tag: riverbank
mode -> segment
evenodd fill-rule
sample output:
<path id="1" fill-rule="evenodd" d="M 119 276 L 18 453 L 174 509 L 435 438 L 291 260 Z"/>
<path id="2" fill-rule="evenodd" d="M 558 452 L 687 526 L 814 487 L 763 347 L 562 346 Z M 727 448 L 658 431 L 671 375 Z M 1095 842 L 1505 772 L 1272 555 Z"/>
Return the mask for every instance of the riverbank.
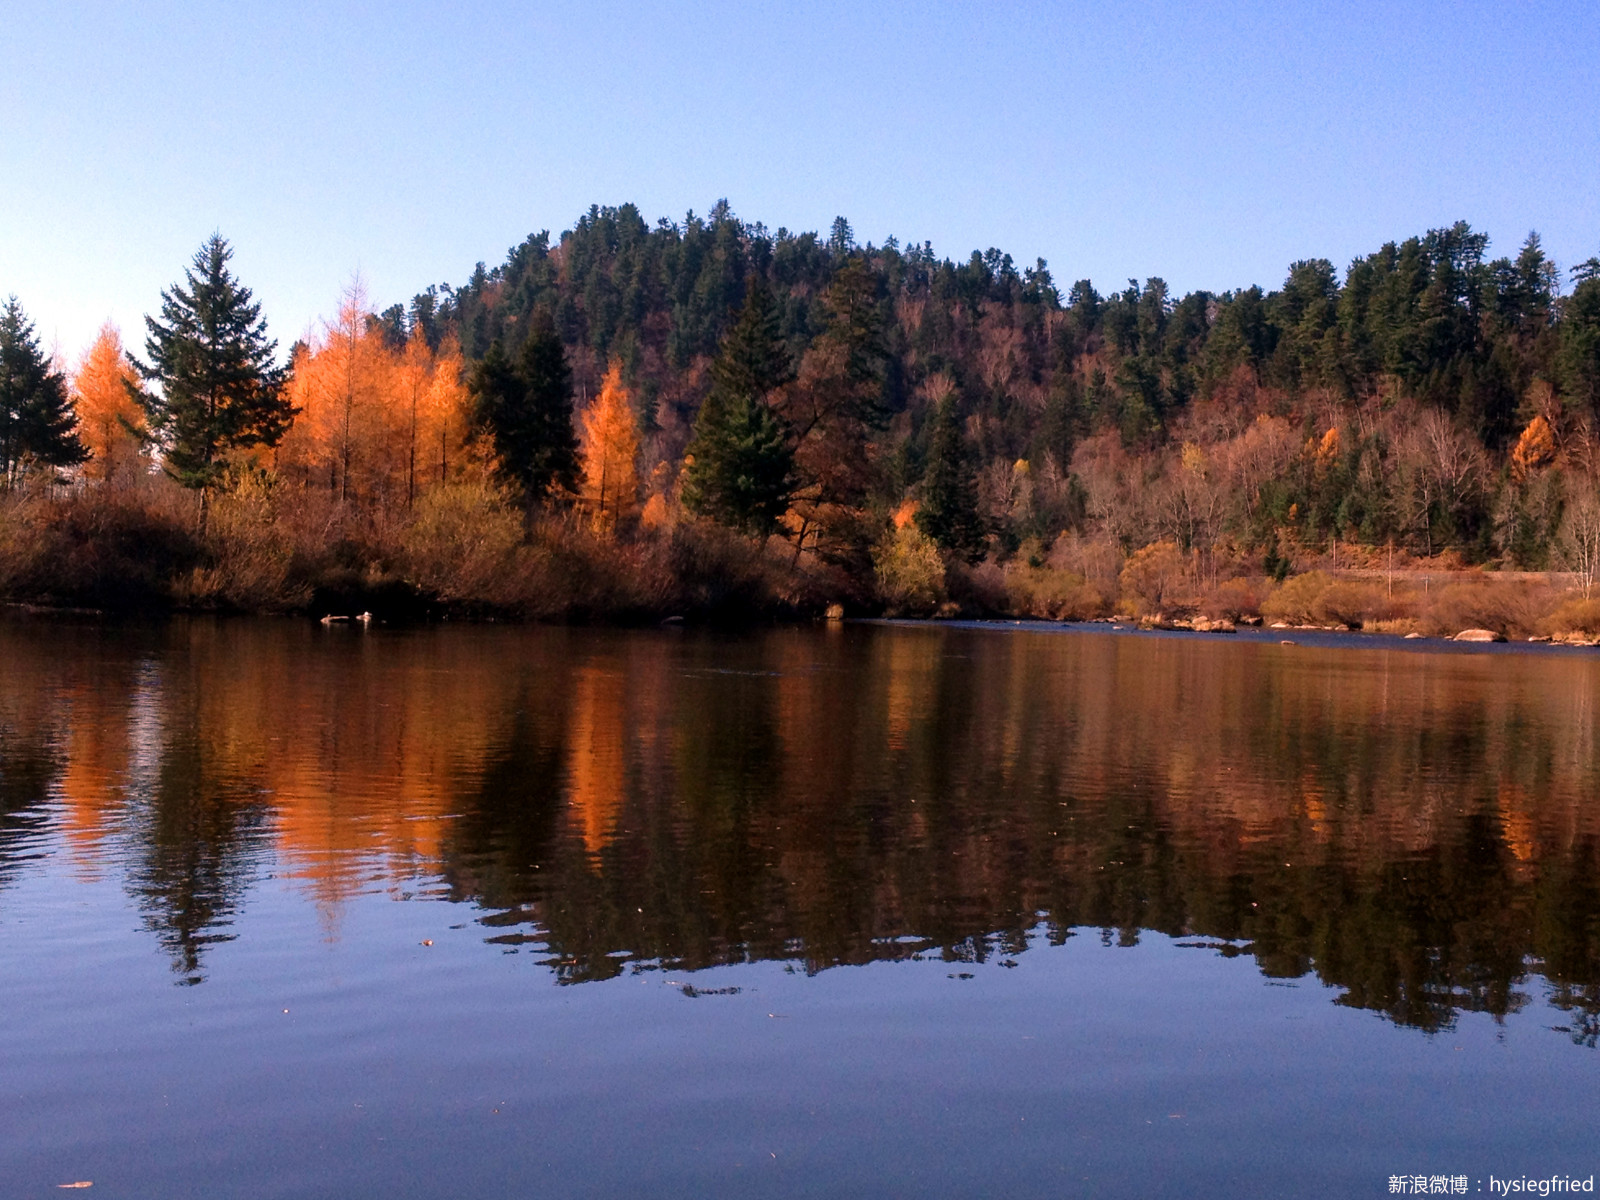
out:
<path id="1" fill-rule="evenodd" d="M 436 489 L 400 516 L 360 511 L 315 494 L 250 487 L 214 498 L 203 531 L 196 498 L 156 479 L 121 488 L 48 489 L 0 498 L 0 599 L 13 604 L 119 614 L 186 612 L 352 616 L 365 612 L 388 623 L 454 618 L 633 623 L 673 616 L 718 621 L 782 618 L 822 612 L 843 586 L 834 572 L 801 563 L 781 543 L 761 544 L 705 523 L 676 523 L 622 540 L 597 534 L 574 514 L 550 514 L 530 522 L 490 487 L 465 485 Z"/>
<path id="2" fill-rule="evenodd" d="M 672 618 L 719 624 L 820 618 L 826 615 L 1092 621 L 1213 633 L 1252 624 L 1283 631 L 1338 630 L 1440 639 L 1476 629 L 1488 637 L 1590 644 L 1600 640 L 1600 606 L 1576 575 L 1441 568 L 1437 561 L 1380 573 L 1363 564 L 1334 571 L 1309 558 L 1280 583 L 1244 552 L 1223 572 L 1164 542 L 1126 553 L 1114 544 L 1064 534 L 1048 549 L 1033 542 L 973 565 L 941 556 L 908 525 L 891 525 L 859 562 L 824 561 L 778 537 L 760 541 L 670 510 L 621 534 L 598 532 L 575 511 L 550 512 L 530 521 L 487 483 L 463 483 L 435 489 L 398 514 L 341 504 L 327 493 L 258 482 L 215 496 L 202 528 L 197 496 L 154 476 L 115 486 L 47 487 L 0 496 L 0 602 L 108 615 L 202 612 L 372 618 L 389 624 L 450 619 L 642 625 Z"/>

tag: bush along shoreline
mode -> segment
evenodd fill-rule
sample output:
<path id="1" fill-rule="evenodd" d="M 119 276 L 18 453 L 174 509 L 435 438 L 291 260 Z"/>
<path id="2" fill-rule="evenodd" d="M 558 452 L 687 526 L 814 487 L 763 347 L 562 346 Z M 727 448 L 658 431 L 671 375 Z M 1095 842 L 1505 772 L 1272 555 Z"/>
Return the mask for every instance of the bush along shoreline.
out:
<path id="1" fill-rule="evenodd" d="M 858 607 L 837 573 L 793 563 L 792 551 L 779 542 L 762 545 L 705 522 L 641 532 L 626 540 L 598 536 L 579 513 L 554 513 L 531 522 L 494 486 L 457 485 L 433 491 L 402 519 L 377 520 L 316 498 L 286 497 L 272 486 L 254 484 L 215 495 L 201 531 L 198 498 L 157 476 L 114 487 L 42 488 L 0 496 L 0 597 L 10 604 L 130 615 L 189 612 L 349 617 L 364 613 L 386 623 L 413 623 L 445 618 L 640 623 L 676 616 L 699 621 L 737 622 L 810 616 L 842 597 Z"/>
<path id="2" fill-rule="evenodd" d="M 0 597 L 7 605 L 115 617 L 180 613 L 269 614 L 413 624 L 447 619 L 648 625 L 672 618 L 718 625 L 814 620 L 829 615 L 1104 622 L 1135 627 L 1223 632 L 1245 625 L 1445 637 L 1480 629 L 1498 639 L 1600 644 L 1600 596 L 1579 573 L 1493 572 L 1463 566 L 1458 560 L 1397 558 L 1381 548 L 1342 547 L 1340 567 L 1311 552 L 1293 555 L 1292 571 L 1278 581 L 1245 558 L 1222 567 L 1166 542 L 1125 555 L 1112 545 L 1064 533 L 1048 548 L 1030 541 L 1004 562 L 947 556 L 901 512 L 871 550 L 872 572 L 866 579 L 800 554 L 783 538 L 757 539 L 679 511 L 627 530 L 603 533 L 577 508 L 528 515 L 492 480 L 433 489 L 402 516 L 384 518 L 256 476 L 216 493 L 201 528 L 199 497 L 162 476 L 150 474 L 113 483 L 39 484 L 0 494 Z"/>

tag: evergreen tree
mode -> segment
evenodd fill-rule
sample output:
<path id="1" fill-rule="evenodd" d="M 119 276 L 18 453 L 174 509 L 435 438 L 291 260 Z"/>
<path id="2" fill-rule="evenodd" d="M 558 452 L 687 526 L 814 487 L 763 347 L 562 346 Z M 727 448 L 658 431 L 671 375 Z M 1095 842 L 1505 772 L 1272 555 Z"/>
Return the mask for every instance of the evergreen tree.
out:
<path id="1" fill-rule="evenodd" d="M 1572 294 L 1564 301 L 1561 333 L 1560 364 L 1563 385 L 1570 403 L 1580 411 L 1600 415 L 1600 259 L 1592 258 L 1573 270 L 1575 284 Z"/>
<path id="2" fill-rule="evenodd" d="M 922 501 L 915 518 L 918 527 L 942 548 L 973 562 L 981 559 L 985 546 L 985 531 L 977 510 L 975 479 L 956 410 L 956 397 L 952 394 L 940 403 L 935 414 L 926 471 L 922 483 Z"/>
<path id="3" fill-rule="evenodd" d="M 490 437 L 503 478 L 520 492 L 528 511 L 554 493 L 577 490 L 578 456 L 573 420 L 571 372 L 561 342 L 547 309 L 535 310 L 532 327 L 514 366 L 497 339 L 473 372 L 469 386 L 474 398 L 476 425 Z"/>
<path id="4" fill-rule="evenodd" d="M 141 377 L 160 389 L 138 388 L 134 394 L 145 413 L 150 437 L 160 447 L 165 471 L 183 486 L 202 490 L 202 523 L 210 490 L 224 479 L 231 453 L 257 446 L 273 447 L 283 438 L 296 414 L 284 392 L 286 369 L 274 364 L 276 342 L 269 338 L 259 305 L 228 269 L 232 248 L 216 233 L 199 248 L 185 274 L 185 283 L 162 292 L 161 319 L 147 317 L 146 363 L 134 360 Z"/>
<path id="5" fill-rule="evenodd" d="M 770 535 L 786 510 L 795 487 L 794 456 L 787 429 L 768 404 L 769 395 L 795 378 L 792 362 L 785 347 L 770 293 L 759 277 L 752 277 L 741 312 L 712 366 L 712 389 L 697 418 L 694 437 L 689 446 L 683 496 L 686 507 L 726 525 L 760 537 Z"/>
<path id="6" fill-rule="evenodd" d="M 61 467 L 79 464 L 88 456 L 77 436 L 77 421 L 73 412 L 65 379 L 53 369 L 39 348 L 32 323 L 28 321 L 16 297 L 11 297 L 0 311 L 0 486 L 11 488 L 30 465 Z"/>

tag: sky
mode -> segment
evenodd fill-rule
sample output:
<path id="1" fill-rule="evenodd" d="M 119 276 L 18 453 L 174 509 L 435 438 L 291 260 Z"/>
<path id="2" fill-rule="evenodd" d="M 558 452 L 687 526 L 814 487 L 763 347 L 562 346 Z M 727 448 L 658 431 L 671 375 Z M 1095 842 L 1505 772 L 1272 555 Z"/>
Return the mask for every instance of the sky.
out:
<path id="1" fill-rule="evenodd" d="M 1324 256 L 1340 267 L 1383 244 L 1463 219 L 1491 236 L 1490 255 L 1513 254 L 1531 229 L 1563 269 L 1600 252 L 1600 20 L 1591 3 L 1120 3 L 690 4 L 384 3 L 95 3 L 0 0 L 0 297 L 15 293 L 49 347 L 72 362 L 109 318 L 137 348 L 144 322 L 206 236 L 220 230 L 283 347 L 314 329 L 358 271 L 376 309 L 499 261 L 530 232 L 567 230 L 591 204 L 637 203 L 649 220 L 707 211 L 721 197 L 745 220 L 820 232 L 844 214 L 861 241 L 929 241 L 942 257 L 997 245 L 1025 266 L 1043 257 L 1060 284 L 1087 277 L 1104 291 L 1159 274 L 1175 292 L 1280 284 L 1291 261 Z"/>

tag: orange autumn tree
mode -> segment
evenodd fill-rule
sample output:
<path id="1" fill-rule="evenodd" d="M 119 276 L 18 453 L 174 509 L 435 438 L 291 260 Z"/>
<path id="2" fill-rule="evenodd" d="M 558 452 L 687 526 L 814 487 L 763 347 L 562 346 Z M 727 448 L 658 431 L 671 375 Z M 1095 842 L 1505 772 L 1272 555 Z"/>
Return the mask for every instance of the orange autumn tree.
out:
<path id="1" fill-rule="evenodd" d="M 414 329 L 395 365 L 394 384 L 406 449 L 406 504 L 413 503 L 417 494 L 420 459 L 425 454 L 428 441 L 424 429 L 428 408 L 427 402 L 432 382 L 433 357 L 422 329 Z"/>
<path id="2" fill-rule="evenodd" d="M 421 397 L 415 432 L 416 489 L 420 491 L 458 476 L 469 465 L 469 445 L 472 440 L 471 400 L 464 381 L 464 362 L 458 339 L 453 332 L 446 335 L 436 351 L 429 351 L 419 328 L 414 330 L 406 351 L 407 359 L 427 353 L 427 388 Z"/>
<path id="3" fill-rule="evenodd" d="M 458 340 L 449 333 L 434 351 L 420 327 L 414 330 L 404 345 L 397 347 L 369 311 L 359 278 L 343 293 L 337 318 L 323 325 L 320 336 L 297 347 L 288 392 L 298 416 L 279 450 L 276 467 L 284 478 L 325 490 L 341 503 L 408 507 L 426 489 L 457 477 L 470 465 L 471 422 L 469 397 L 463 381 L 463 362 Z"/>
<path id="4" fill-rule="evenodd" d="M 636 515 L 638 504 L 638 480 L 635 462 L 638 450 L 638 436 L 630 392 L 621 383 L 620 364 L 613 363 L 603 379 L 599 395 L 582 416 L 580 435 L 583 473 L 582 500 L 597 531 L 613 534 L 621 524 Z"/>
<path id="5" fill-rule="evenodd" d="M 117 328 L 109 322 L 104 325 L 78 367 L 72 385 L 74 403 L 79 422 L 79 436 L 91 456 L 83 471 L 89 478 L 105 480 L 143 473 L 149 462 L 142 443 L 132 430 L 143 426 L 143 415 L 129 393 L 129 386 L 138 380 L 127 360 Z"/>
<path id="6" fill-rule="evenodd" d="M 399 362 L 380 331 L 368 322 L 367 299 L 359 279 L 344 292 L 336 320 L 324 326 L 322 336 L 296 354 L 288 398 L 300 412 L 279 456 L 280 470 L 309 484 L 324 484 L 340 502 L 384 500 L 405 486 L 403 433 L 394 401 Z"/>
<path id="7" fill-rule="evenodd" d="M 1533 470 L 1551 463 L 1556 457 L 1557 449 L 1552 429 L 1543 415 L 1535 415 L 1521 434 L 1512 451 L 1510 462 L 1512 477 L 1519 482 L 1526 478 Z"/>

